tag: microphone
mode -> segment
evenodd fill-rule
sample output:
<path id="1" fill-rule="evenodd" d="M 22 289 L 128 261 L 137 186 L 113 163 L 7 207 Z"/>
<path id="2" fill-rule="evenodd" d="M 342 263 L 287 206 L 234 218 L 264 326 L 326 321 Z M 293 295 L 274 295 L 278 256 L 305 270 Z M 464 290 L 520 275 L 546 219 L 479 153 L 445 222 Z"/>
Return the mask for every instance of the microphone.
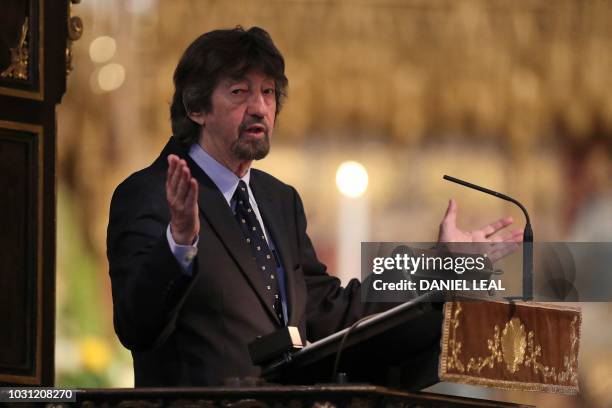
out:
<path id="1" fill-rule="evenodd" d="M 525 215 L 526 223 L 524 230 L 523 239 L 523 299 L 528 301 L 533 300 L 533 232 L 531 227 L 529 214 L 524 206 L 517 200 L 504 194 L 494 191 L 448 175 L 444 175 L 443 179 L 492 195 L 499 198 L 513 203 L 519 207 Z M 519 297 L 510 297 L 509 300 L 522 299 Z"/>

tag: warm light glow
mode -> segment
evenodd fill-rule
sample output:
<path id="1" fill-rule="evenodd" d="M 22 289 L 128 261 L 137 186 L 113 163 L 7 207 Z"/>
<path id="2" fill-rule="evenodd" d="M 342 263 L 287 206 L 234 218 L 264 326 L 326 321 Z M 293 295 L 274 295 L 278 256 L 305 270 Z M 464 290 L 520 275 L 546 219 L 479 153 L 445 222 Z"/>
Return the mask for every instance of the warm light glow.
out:
<path id="1" fill-rule="evenodd" d="M 151 12 L 157 5 L 157 0 L 132 0 L 125 3 L 126 11 L 136 14 L 146 14 Z"/>
<path id="2" fill-rule="evenodd" d="M 342 194 L 348 197 L 355 198 L 361 196 L 366 191 L 368 184 L 368 175 L 367 171 L 363 165 L 354 161 L 347 161 L 340 165 L 336 173 L 336 185 Z"/>
<path id="3" fill-rule="evenodd" d="M 103 91 L 111 91 L 119 88 L 122 84 L 125 78 L 125 70 L 123 66 L 119 64 L 115 63 L 110 63 L 101 68 L 98 74 L 98 84 Z"/>
<path id="4" fill-rule="evenodd" d="M 107 36 L 100 36 L 93 40 L 90 45 L 89 50 L 89 54 L 92 61 L 98 63 L 103 63 L 109 61 L 114 55 L 116 51 L 116 44 L 115 40 L 111 37 Z"/>
<path id="5" fill-rule="evenodd" d="M 98 77 L 100 69 L 98 68 L 97 68 L 90 74 L 89 83 L 91 91 L 96 94 L 100 94 L 104 92 L 100 88 L 99 84 L 98 83 Z"/>
<path id="6" fill-rule="evenodd" d="M 79 343 L 81 365 L 87 370 L 91 372 L 100 373 L 105 371 L 110 363 L 112 354 L 109 346 L 103 338 L 97 337 L 86 337 Z"/>

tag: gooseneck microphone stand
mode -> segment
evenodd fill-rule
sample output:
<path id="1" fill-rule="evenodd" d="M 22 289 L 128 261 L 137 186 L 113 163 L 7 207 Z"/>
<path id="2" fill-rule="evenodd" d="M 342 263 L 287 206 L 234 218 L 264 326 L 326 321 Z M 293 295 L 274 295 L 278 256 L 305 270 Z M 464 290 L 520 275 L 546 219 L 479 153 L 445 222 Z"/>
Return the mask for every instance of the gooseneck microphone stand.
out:
<path id="1" fill-rule="evenodd" d="M 523 297 L 518 296 L 506 298 L 509 300 L 524 300 L 529 301 L 533 300 L 533 233 L 528 212 L 524 206 L 517 200 L 504 194 L 494 191 L 448 175 L 443 175 L 444 179 L 494 196 L 513 203 L 519 207 L 525 215 L 526 223 L 524 230 L 523 237 Z"/>

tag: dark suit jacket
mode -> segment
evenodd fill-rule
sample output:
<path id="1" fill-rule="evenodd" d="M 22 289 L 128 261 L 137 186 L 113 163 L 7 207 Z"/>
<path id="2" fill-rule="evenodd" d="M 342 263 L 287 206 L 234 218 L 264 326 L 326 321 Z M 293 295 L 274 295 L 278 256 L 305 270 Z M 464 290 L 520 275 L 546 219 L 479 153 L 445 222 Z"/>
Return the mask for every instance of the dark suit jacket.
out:
<path id="1" fill-rule="evenodd" d="M 151 166 L 132 175 L 117 187 L 112 199 L 107 239 L 107 248 L 112 284 L 115 330 L 123 345 L 132 350 L 136 386 L 194 386 L 219 384 L 227 377 L 257 376 L 260 372 L 251 362 L 246 345 L 257 337 L 277 330 L 281 326 L 270 305 L 264 302 L 264 287 L 258 270 L 229 206 L 210 178 L 193 161 L 172 137 L 158 158 Z M 345 288 L 340 287 L 340 281 L 326 273 L 326 266 L 319 261 L 306 231 L 306 220 L 301 199 L 294 188 L 261 171 L 252 169 L 250 184 L 266 227 L 273 239 L 279 253 L 286 275 L 289 316 L 289 325 L 298 327 L 304 339 L 313 341 L 346 327 L 364 315 L 373 312 L 360 299 L 360 283 L 355 279 Z M 188 161 L 193 176 L 199 181 L 199 205 L 201 226 L 192 278 L 185 275 L 170 250 L 165 234 L 170 219 L 165 194 L 167 155 L 176 154 Z"/>

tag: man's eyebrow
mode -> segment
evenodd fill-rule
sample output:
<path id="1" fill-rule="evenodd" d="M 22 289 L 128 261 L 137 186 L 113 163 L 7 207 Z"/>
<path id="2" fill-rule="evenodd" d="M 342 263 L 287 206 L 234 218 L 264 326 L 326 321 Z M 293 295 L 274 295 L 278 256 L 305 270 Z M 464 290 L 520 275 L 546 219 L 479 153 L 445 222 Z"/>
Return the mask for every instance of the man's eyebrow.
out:
<path id="1" fill-rule="evenodd" d="M 247 81 L 246 77 L 242 76 L 231 77 L 231 76 L 223 79 L 222 82 L 226 84 L 228 86 L 230 86 L 240 82 L 247 82 Z"/>
<path id="2" fill-rule="evenodd" d="M 249 79 L 245 76 L 239 75 L 237 76 L 228 76 L 222 79 L 221 82 L 222 83 L 226 86 L 231 86 L 241 82 L 249 82 Z M 270 77 L 269 78 L 265 78 L 264 82 L 266 82 L 270 81 L 275 88 L 276 86 L 276 81 L 274 78 Z"/>

